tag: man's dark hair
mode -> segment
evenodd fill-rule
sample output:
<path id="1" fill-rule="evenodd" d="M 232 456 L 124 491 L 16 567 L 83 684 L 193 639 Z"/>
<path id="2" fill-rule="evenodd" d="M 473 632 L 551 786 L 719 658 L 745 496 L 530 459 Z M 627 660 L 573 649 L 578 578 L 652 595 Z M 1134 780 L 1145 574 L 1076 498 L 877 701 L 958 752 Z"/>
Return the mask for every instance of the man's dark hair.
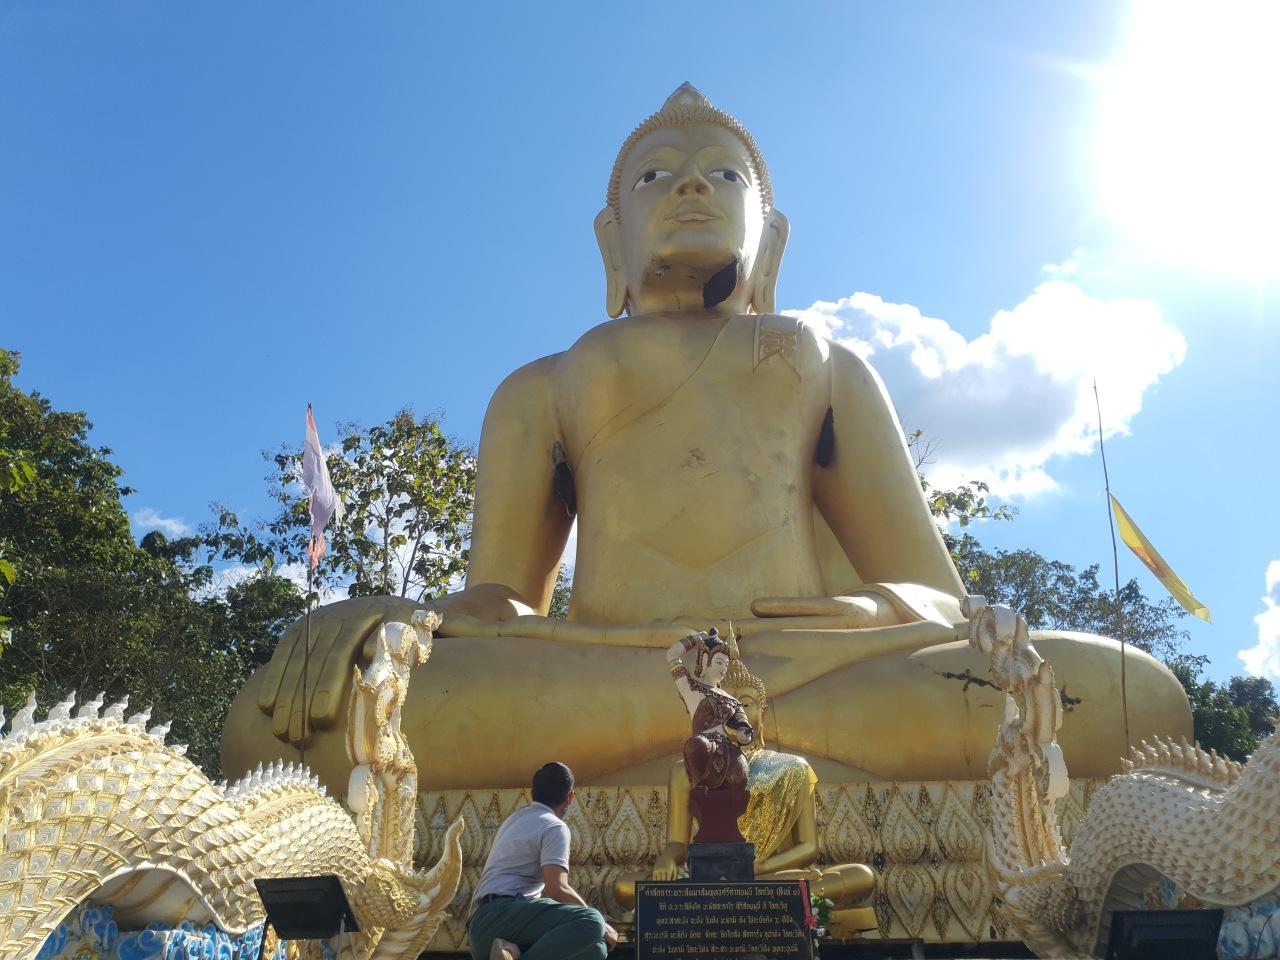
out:
<path id="1" fill-rule="evenodd" d="M 532 800 L 554 808 L 564 803 L 574 786 L 574 776 L 569 767 L 562 763 L 553 761 L 546 764 L 535 772 L 532 782 Z"/>

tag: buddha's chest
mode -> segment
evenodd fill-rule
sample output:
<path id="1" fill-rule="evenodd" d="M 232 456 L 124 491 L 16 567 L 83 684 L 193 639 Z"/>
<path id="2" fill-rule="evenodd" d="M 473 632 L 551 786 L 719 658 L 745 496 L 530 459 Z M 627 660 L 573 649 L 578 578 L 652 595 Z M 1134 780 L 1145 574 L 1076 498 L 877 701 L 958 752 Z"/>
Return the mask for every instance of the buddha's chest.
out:
<path id="1" fill-rule="evenodd" d="M 614 481 L 625 485 L 657 476 L 698 476 L 717 469 L 776 471 L 784 466 L 803 467 L 811 456 L 828 402 L 821 358 L 807 355 L 790 320 L 767 325 L 754 316 L 742 316 L 715 325 L 685 326 L 669 323 L 622 325 L 582 339 L 566 356 L 557 397 L 557 416 L 575 475 L 620 474 Z"/>

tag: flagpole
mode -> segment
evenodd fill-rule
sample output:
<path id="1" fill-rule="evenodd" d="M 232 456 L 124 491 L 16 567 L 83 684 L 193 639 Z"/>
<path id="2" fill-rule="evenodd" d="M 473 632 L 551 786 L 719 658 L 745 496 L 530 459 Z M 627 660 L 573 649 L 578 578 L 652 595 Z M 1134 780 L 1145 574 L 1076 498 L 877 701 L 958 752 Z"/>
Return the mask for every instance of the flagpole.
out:
<path id="1" fill-rule="evenodd" d="M 336 523 L 343 515 L 342 504 L 333 487 L 327 466 L 325 454 L 320 444 L 310 402 L 307 406 L 307 431 L 301 461 L 303 481 L 309 493 L 310 535 L 307 550 L 307 592 L 304 619 L 304 648 L 303 659 L 301 725 L 299 744 L 300 759 L 305 763 L 305 745 L 309 737 L 311 705 L 308 700 L 309 666 L 311 647 L 310 619 L 315 588 L 315 570 L 326 549 L 323 528 L 332 519 Z"/>
<path id="2" fill-rule="evenodd" d="M 309 544 L 308 553 L 307 591 L 305 600 L 304 627 L 304 645 L 302 687 L 302 727 L 299 742 L 300 764 L 305 765 L 305 750 L 307 739 L 309 703 L 307 697 L 308 692 L 309 660 L 311 645 L 310 620 L 312 601 L 314 570 L 314 563 L 311 558 L 311 550 Z"/>
<path id="3" fill-rule="evenodd" d="M 1121 689 L 1126 753 L 1130 748 L 1129 714 L 1127 706 L 1126 657 L 1124 630 L 1124 614 L 1120 594 L 1120 581 L 1118 567 L 1118 554 L 1109 480 L 1103 437 L 1103 429 L 1098 388 L 1096 378 L 1093 380 L 1099 435 L 1099 445 L 1104 476 L 1104 485 L 1106 493 L 1106 507 L 1110 532 L 1112 550 L 1118 639 L 1120 643 L 1121 661 Z"/>

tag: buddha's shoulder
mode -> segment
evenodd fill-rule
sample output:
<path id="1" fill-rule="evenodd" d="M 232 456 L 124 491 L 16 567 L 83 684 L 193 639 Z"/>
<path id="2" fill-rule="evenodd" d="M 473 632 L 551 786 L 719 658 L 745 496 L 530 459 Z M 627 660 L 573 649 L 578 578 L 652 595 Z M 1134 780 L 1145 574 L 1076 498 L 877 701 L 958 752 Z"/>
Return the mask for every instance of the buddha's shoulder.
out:
<path id="1" fill-rule="evenodd" d="M 557 370 L 564 354 L 558 353 L 543 357 L 525 364 L 508 375 L 500 384 L 494 394 L 494 401 L 505 400 L 517 403 L 537 392 L 550 390 L 553 386 Z"/>
<path id="2" fill-rule="evenodd" d="M 799 317 L 785 314 L 750 314 L 739 319 L 750 324 L 758 359 L 777 354 L 788 357 L 795 357 L 810 363 L 824 364 L 828 360 L 831 344 L 816 328 Z"/>
<path id="3" fill-rule="evenodd" d="M 735 315 L 729 322 L 728 331 L 738 336 L 747 335 L 757 338 L 777 338 L 810 348 L 826 343 L 811 324 L 805 322 L 803 318 L 787 314 L 757 313 Z"/>
<path id="4" fill-rule="evenodd" d="M 561 364 L 570 363 L 601 352 L 618 349 L 621 343 L 635 334 L 637 325 L 636 321 L 629 317 L 624 316 L 595 325 L 582 334 L 566 351 L 557 355 Z"/>

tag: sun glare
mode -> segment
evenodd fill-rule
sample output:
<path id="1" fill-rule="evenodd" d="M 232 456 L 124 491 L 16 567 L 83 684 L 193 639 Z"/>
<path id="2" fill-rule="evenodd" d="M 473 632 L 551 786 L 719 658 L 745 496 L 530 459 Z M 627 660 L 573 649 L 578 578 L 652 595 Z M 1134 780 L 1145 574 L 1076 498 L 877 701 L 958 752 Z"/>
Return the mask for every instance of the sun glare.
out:
<path id="1" fill-rule="evenodd" d="M 1120 60 L 1103 75 L 1095 149 L 1100 192 L 1106 210 L 1132 238 L 1161 256 L 1187 265 L 1263 278 L 1280 274 L 1280 68 L 1280 3 L 1264 0 L 1206 3 L 1155 1 L 1134 4 L 1126 48 Z"/>

